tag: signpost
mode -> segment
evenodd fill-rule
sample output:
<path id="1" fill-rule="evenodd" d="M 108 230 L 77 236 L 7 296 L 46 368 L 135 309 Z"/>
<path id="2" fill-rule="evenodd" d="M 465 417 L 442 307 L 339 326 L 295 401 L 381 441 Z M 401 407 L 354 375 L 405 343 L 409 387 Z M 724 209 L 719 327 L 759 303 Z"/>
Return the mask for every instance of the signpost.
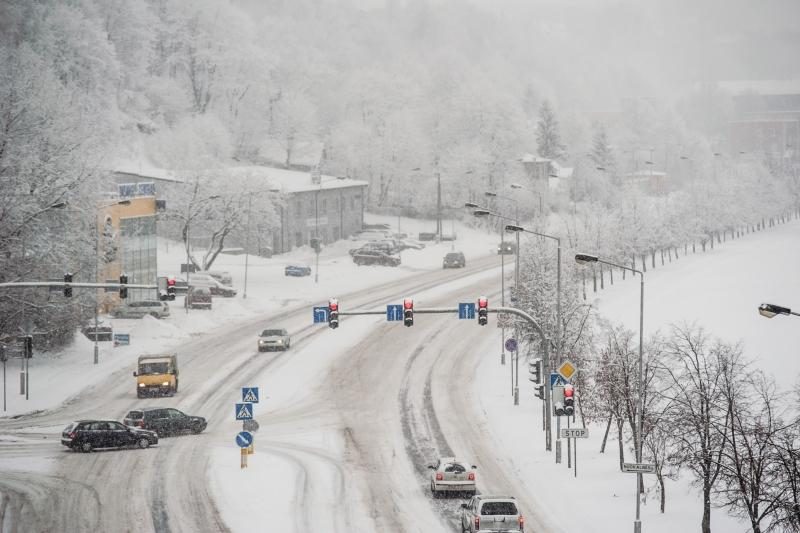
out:
<path id="1" fill-rule="evenodd" d="M 242 387 L 242 401 L 245 403 L 259 403 L 259 387 Z"/>
<path id="2" fill-rule="evenodd" d="M 512 338 L 510 338 L 505 341 L 505 347 L 507 351 L 512 352 L 516 352 L 518 347 L 516 339 Z"/>
<path id="3" fill-rule="evenodd" d="M 458 309 L 459 319 L 475 319 L 475 303 L 458 303 Z"/>
<path id="4" fill-rule="evenodd" d="M 570 381 L 573 376 L 577 373 L 577 367 L 570 361 L 566 361 L 557 368 L 556 372 L 568 382 Z"/>
<path id="5" fill-rule="evenodd" d="M 588 429 L 584 428 L 560 428 L 560 434 L 561 438 L 588 438 L 589 434 Z"/>
<path id="6" fill-rule="evenodd" d="M 313 323 L 328 323 L 328 311 L 329 313 L 328 307 L 313 307 Z"/>
<path id="7" fill-rule="evenodd" d="M 511 327 L 513 324 L 513 320 L 510 315 L 506 313 L 498 312 L 497 315 L 497 327 L 502 328 Z"/>
<path id="8" fill-rule="evenodd" d="M 130 344 L 130 333 L 113 333 L 113 346 L 124 346 Z"/>
<path id="9" fill-rule="evenodd" d="M 253 435 L 246 431 L 240 431 L 236 436 L 236 441 L 237 445 L 241 448 L 248 448 L 253 442 Z"/>
<path id="10" fill-rule="evenodd" d="M 623 473 L 649 474 L 655 473 L 655 464 L 639 463 L 623 463 L 622 468 Z"/>
<path id="11" fill-rule="evenodd" d="M 391 304 L 386 306 L 386 315 L 388 321 L 398 321 L 403 320 L 403 306 L 400 304 Z"/>
<path id="12" fill-rule="evenodd" d="M 251 420 L 253 417 L 253 411 L 251 403 L 235 403 L 235 410 L 236 420 Z"/>
<path id="13" fill-rule="evenodd" d="M 556 373 L 550 373 L 550 387 L 551 389 L 556 386 L 562 386 L 567 384 L 567 382 L 560 374 Z"/>

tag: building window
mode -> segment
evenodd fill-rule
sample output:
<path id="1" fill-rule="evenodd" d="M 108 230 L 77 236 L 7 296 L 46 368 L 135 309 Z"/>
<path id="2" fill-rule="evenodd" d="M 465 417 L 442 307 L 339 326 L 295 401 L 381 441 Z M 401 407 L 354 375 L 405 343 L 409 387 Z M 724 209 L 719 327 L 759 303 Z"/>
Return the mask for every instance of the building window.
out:
<path id="1" fill-rule="evenodd" d="M 121 261 L 121 271 L 128 275 L 129 283 L 136 284 L 156 284 L 157 272 L 157 251 L 156 216 L 152 215 L 124 218 L 120 219 L 120 241 L 122 250 Z M 130 289 L 129 294 L 130 301 L 156 298 L 157 295 L 153 289 Z"/>

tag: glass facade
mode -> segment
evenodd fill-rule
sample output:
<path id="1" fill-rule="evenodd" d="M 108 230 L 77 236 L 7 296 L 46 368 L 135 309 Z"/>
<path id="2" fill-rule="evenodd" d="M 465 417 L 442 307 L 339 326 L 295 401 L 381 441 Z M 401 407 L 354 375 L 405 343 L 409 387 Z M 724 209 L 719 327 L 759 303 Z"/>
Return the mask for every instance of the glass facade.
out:
<path id="1" fill-rule="evenodd" d="M 120 219 L 120 227 L 122 251 L 121 264 L 122 273 L 127 274 L 129 283 L 134 284 L 148 284 L 155 285 L 157 281 L 157 248 L 156 215 L 145 215 Z M 129 301 L 154 299 L 158 298 L 157 291 L 153 289 L 129 289 Z"/>

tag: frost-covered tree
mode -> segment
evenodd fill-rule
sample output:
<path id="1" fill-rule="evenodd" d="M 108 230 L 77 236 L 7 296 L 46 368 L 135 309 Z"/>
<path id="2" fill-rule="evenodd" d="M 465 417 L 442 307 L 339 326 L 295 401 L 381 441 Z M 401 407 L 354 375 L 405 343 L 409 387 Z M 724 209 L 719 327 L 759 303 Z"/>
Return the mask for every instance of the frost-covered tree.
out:
<path id="1" fill-rule="evenodd" d="M 552 107 L 549 101 L 545 99 L 540 106 L 536 130 L 537 152 L 542 157 L 550 159 L 557 159 L 563 155 L 565 147 L 561 142 L 558 120 Z"/>

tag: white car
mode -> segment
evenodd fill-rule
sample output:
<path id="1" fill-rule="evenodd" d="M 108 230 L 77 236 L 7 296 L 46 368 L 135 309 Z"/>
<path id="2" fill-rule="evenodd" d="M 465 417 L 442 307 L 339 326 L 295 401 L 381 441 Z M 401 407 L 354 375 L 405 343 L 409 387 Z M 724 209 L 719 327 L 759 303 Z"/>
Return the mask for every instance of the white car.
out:
<path id="1" fill-rule="evenodd" d="M 437 464 L 427 466 L 432 470 L 431 477 L 431 492 L 434 498 L 438 498 L 448 493 L 468 493 L 471 495 L 476 495 L 476 466 L 468 463 L 456 460 L 454 457 L 443 457 L 438 460 Z"/>
<path id="2" fill-rule="evenodd" d="M 258 341 L 258 351 L 280 350 L 284 351 L 289 349 L 291 340 L 287 330 L 282 328 L 278 329 L 265 329 L 260 333 Z"/>

